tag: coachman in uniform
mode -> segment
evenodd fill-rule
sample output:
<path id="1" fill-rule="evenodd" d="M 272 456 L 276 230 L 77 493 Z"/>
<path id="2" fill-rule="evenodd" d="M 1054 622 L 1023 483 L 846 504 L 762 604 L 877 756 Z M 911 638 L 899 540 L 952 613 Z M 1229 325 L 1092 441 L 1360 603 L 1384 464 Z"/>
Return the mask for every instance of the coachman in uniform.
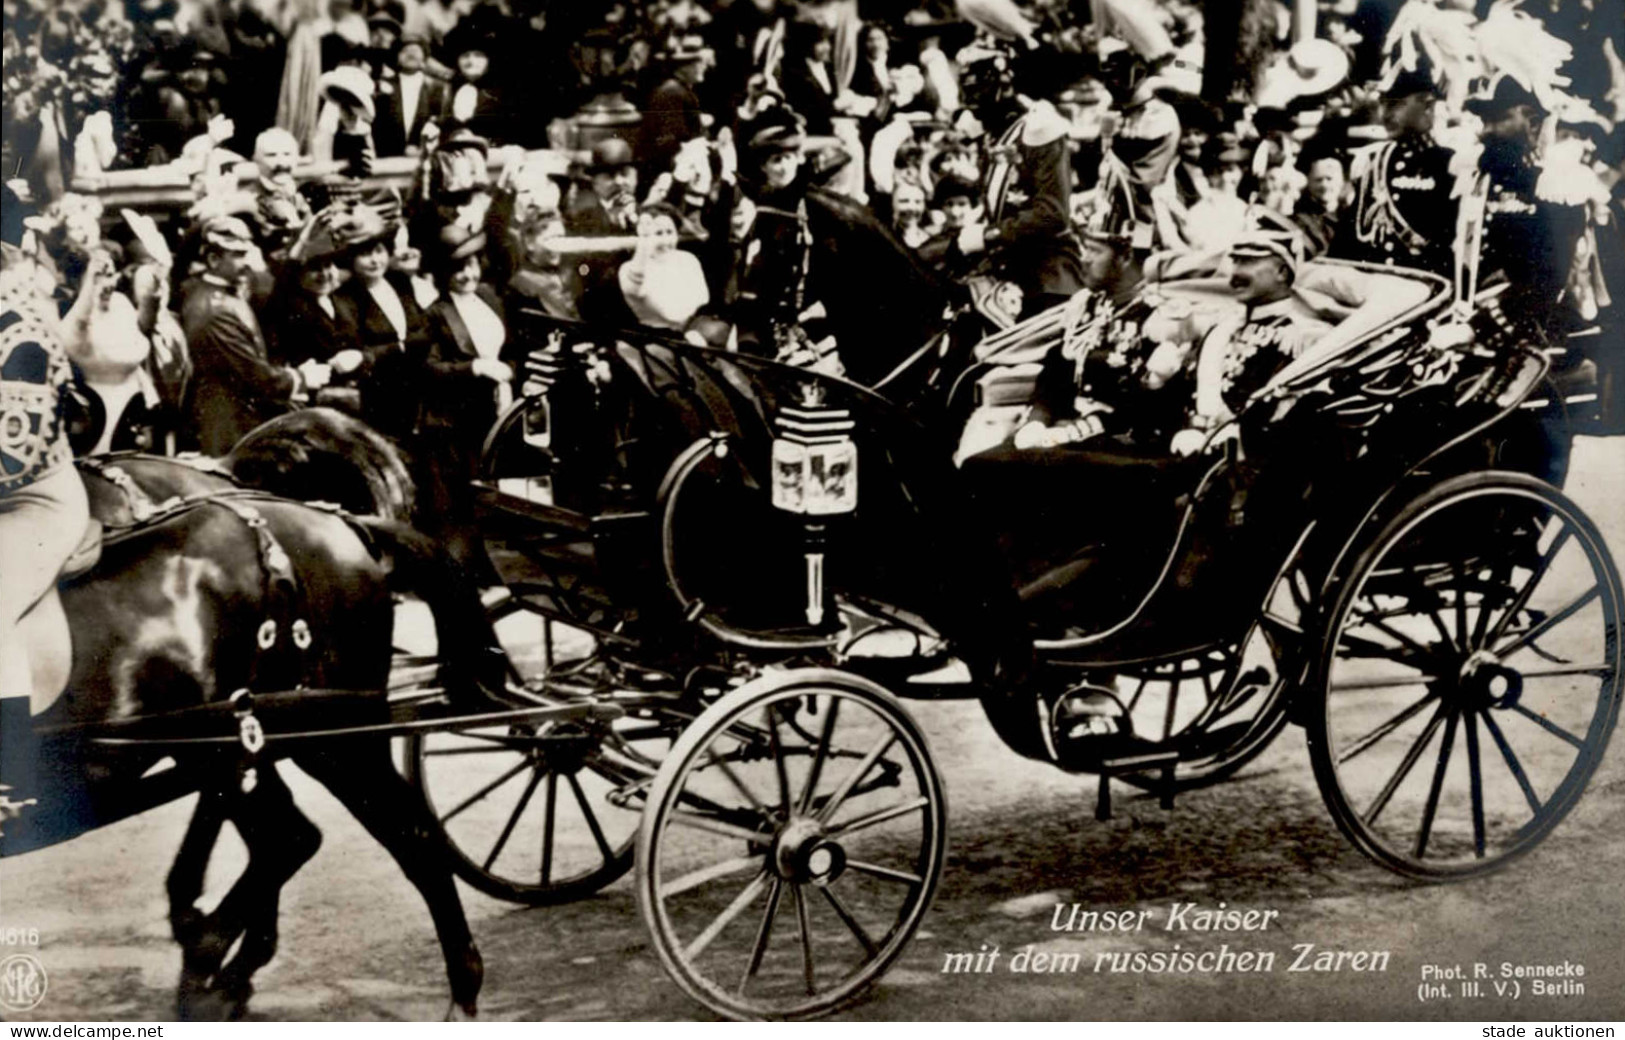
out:
<path id="1" fill-rule="evenodd" d="M 1424 68 L 1401 72 L 1382 98 L 1382 120 L 1391 140 L 1359 149 L 1352 158 L 1350 179 L 1354 194 L 1351 219 L 1345 220 L 1330 251 L 1336 257 L 1422 269 L 1448 277 L 1452 271 L 1457 205 L 1452 196 L 1455 178 L 1450 171 L 1453 152 L 1433 140 L 1434 105 L 1439 96 L 1437 84 Z"/>

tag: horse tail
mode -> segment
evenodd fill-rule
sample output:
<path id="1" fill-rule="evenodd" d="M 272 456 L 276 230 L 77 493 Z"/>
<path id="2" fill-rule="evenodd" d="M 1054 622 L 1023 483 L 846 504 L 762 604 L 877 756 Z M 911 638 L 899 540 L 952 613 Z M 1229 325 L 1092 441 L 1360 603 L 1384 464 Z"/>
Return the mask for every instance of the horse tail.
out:
<path id="1" fill-rule="evenodd" d="M 350 520 L 365 536 L 374 554 L 388 573 L 390 591 L 413 595 L 425 602 L 433 618 L 443 681 L 454 696 L 488 694 L 505 689 L 507 660 L 482 604 L 477 585 L 463 566 L 431 539 L 406 524 L 378 517 L 350 516 Z"/>
<path id="2" fill-rule="evenodd" d="M 273 419 L 250 431 L 221 462 L 234 479 L 252 487 L 295 500 L 333 502 L 350 512 L 407 524 L 413 521 L 417 489 L 401 450 L 365 423 L 330 408 L 301 409 Z"/>

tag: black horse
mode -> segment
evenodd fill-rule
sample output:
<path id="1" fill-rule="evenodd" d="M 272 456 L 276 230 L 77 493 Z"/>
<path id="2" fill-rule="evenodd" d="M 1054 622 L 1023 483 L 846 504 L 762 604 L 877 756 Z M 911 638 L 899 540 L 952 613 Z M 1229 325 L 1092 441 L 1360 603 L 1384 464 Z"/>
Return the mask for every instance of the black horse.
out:
<path id="1" fill-rule="evenodd" d="M 25 759 L 15 736 L 7 741 L 8 766 L 34 767 L 37 804 L 7 823 L 0 854 L 13 854 L 60 841 L 194 790 L 201 798 L 168 880 L 173 934 L 184 950 L 178 1000 L 179 1017 L 240 1017 L 252 991 L 251 978 L 276 952 L 279 891 L 319 847 L 320 833 L 295 805 L 274 764 L 282 753 L 326 786 L 391 853 L 429 905 L 446 960 L 454 1013 L 474 1014 L 483 972 L 434 817 L 394 766 L 387 735 L 267 745 L 257 758 L 246 758 L 242 744 L 187 743 L 185 735 L 232 723 L 231 696 L 244 688 L 266 696 L 256 714 L 274 711 L 293 729 L 334 728 L 383 713 L 392 657 L 393 591 L 409 591 L 427 602 L 435 618 L 445 683 L 454 697 L 477 698 L 481 649 L 494 644 L 475 595 L 434 546 L 402 524 L 316 508 L 250 490 L 227 475 L 166 459 L 128 455 L 83 469 L 93 512 L 107 532 L 98 565 L 60 589 L 73 634 L 73 667 L 66 693 L 32 723 L 37 742 Z M 206 915 L 196 908 L 211 850 L 228 819 L 241 833 L 250 863 L 218 907 Z M 363 470 L 378 479 L 393 467 L 386 456 L 366 454 L 381 442 L 351 428 L 352 450 L 384 467 Z"/>

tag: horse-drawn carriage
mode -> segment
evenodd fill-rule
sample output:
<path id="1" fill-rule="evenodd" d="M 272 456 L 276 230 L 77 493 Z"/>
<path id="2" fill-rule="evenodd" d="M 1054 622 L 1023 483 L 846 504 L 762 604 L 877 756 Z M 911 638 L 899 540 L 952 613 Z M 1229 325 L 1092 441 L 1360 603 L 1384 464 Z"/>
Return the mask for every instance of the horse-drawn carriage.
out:
<path id="1" fill-rule="evenodd" d="M 489 433 L 474 488 L 478 528 L 495 578 L 480 598 L 434 602 L 441 657 L 467 657 L 468 612 L 483 612 L 503 647 L 500 676 L 483 660 L 462 660 L 465 688 L 421 661 L 397 662 L 395 695 L 364 702 L 331 736 L 406 736 L 406 767 L 464 880 L 498 897 L 542 905 L 583 896 L 636 868 L 636 897 L 660 959 L 684 991 L 724 1016 L 808 1017 L 842 1006 L 883 974 L 922 923 L 944 863 L 947 809 L 937 762 L 900 698 L 977 698 L 996 732 L 1016 753 L 1099 778 L 1097 813 L 1108 815 L 1113 781 L 1173 796 L 1235 773 L 1291 722 L 1305 727 L 1317 780 L 1338 827 L 1368 856 L 1406 876 L 1436 880 L 1484 874 L 1533 847 L 1569 812 L 1597 768 L 1617 717 L 1621 688 L 1622 585 L 1598 530 L 1559 488 L 1571 442 L 1541 348 L 1481 326 L 1442 278 L 1388 269 L 1317 263 L 1305 279 L 1358 285 L 1329 333 L 1252 397 L 1218 450 L 1152 460 L 1091 448 L 1100 482 L 1063 486 L 1048 504 L 1015 503 L 954 458 L 961 431 L 987 391 L 1048 343 L 1088 333 L 1088 316 L 1067 306 L 967 352 L 946 332 L 869 368 L 887 373 L 868 385 L 650 335 L 521 316 L 516 334 L 533 347 L 524 395 Z M 104 752 L 135 746 L 152 758 L 208 743 L 233 778 L 244 778 L 255 701 L 207 696 L 194 733 L 119 723 L 79 732 Z M 1149 283 L 1158 300 L 1223 304 L 1215 281 L 1193 278 Z M 332 606 L 357 638 L 388 597 Z M 253 755 L 320 744 L 308 716 Z M 1092 538 L 1091 514 L 1127 511 L 1135 537 Z M 334 673 L 305 685 L 377 690 L 383 675 Z M 467 953 L 441 929 L 457 999 Z M 260 609 L 277 644 L 287 606 L 269 594 Z M 240 683 L 263 691 L 284 660 Z M 375 582 L 365 559 L 345 572 Z"/>
<path id="2" fill-rule="evenodd" d="M 1461 305 L 1443 278 L 1326 262 L 1308 267 L 1299 283 L 1333 299 L 1337 324 L 1250 400 L 1225 447 L 1184 459 L 1134 459 L 1109 444 L 1036 501 L 952 458 L 977 396 L 1065 337 L 1088 335 L 1088 316 L 1068 305 L 961 353 L 948 333 L 906 353 L 871 387 L 740 355 L 529 316 L 534 355 L 528 393 L 490 432 L 476 488 L 486 549 L 506 588 L 499 624 L 542 631 L 546 652 L 512 680 L 543 697 L 621 705 L 622 719 L 553 726 L 522 795 L 486 793 L 518 752 L 431 736 L 416 751 L 487 757 L 483 773 L 420 779 L 434 802 L 461 806 L 470 788 L 494 801 L 486 828 L 448 829 L 467 881 L 513 899 L 545 903 L 605 884 L 636 861 L 638 902 L 662 961 L 685 991 L 723 1015 L 804 1017 L 836 1008 L 880 975 L 918 927 L 943 865 L 946 813 L 937 765 L 899 698 L 979 698 L 996 733 L 1019 754 L 1099 777 L 1098 814 L 1108 815 L 1113 780 L 1172 797 L 1236 772 L 1292 721 L 1306 728 L 1317 780 L 1337 825 L 1366 854 L 1398 873 L 1428 880 L 1471 876 L 1495 869 L 1539 842 L 1569 811 L 1597 767 L 1619 711 L 1622 595 L 1618 573 L 1596 528 L 1560 490 L 1572 439 L 1544 351 Z M 1161 302 L 1224 306 L 1223 281 L 1190 277 L 1144 287 Z M 538 777 L 570 784 L 588 829 L 571 837 L 553 802 L 526 811 Z M 609 839 L 576 778 L 590 776 L 605 805 L 641 814 Z M 1091 541 L 1097 511 L 1128 511 L 1136 537 Z M 560 876 L 548 850 L 567 846 L 586 861 Z"/>

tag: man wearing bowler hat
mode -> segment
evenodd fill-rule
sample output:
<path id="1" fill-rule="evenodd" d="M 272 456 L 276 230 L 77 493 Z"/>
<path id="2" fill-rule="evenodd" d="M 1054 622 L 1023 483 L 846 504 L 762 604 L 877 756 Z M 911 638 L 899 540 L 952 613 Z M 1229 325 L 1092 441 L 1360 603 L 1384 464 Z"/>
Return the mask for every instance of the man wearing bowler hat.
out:
<path id="1" fill-rule="evenodd" d="M 1434 106 L 1441 93 L 1425 62 L 1413 70 L 1402 70 L 1384 92 L 1381 103 L 1382 120 L 1389 140 L 1359 149 L 1352 158 L 1350 176 L 1353 198 L 1351 216 L 1341 225 L 1329 251 L 1336 257 L 1422 269 L 1446 276 L 1451 275 L 1457 204 L 1453 196 L 1455 177 L 1450 171 L 1453 152 L 1433 140 Z"/>
<path id="2" fill-rule="evenodd" d="M 565 209 L 566 229 L 573 235 L 617 236 L 635 234 L 637 218 L 637 198 L 638 175 L 630 145 L 620 138 L 609 137 L 595 143 L 583 168 L 583 181 Z"/>
<path id="3" fill-rule="evenodd" d="M 379 157 L 420 153 L 426 128 L 438 119 L 446 104 L 446 84 L 425 71 L 429 53 L 427 43 L 422 37 L 404 36 L 392 56 L 393 74 L 381 83 L 374 129 L 374 141 Z"/>
<path id="4" fill-rule="evenodd" d="M 575 189 L 564 210 L 565 230 L 572 236 L 626 240 L 621 242 L 606 242 L 605 250 L 583 254 L 577 262 L 577 271 L 584 294 L 613 276 L 619 262 L 628 251 L 627 243 L 636 233 L 638 175 L 631 146 L 620 138 L 608 137 L 594 144 Z"/>

